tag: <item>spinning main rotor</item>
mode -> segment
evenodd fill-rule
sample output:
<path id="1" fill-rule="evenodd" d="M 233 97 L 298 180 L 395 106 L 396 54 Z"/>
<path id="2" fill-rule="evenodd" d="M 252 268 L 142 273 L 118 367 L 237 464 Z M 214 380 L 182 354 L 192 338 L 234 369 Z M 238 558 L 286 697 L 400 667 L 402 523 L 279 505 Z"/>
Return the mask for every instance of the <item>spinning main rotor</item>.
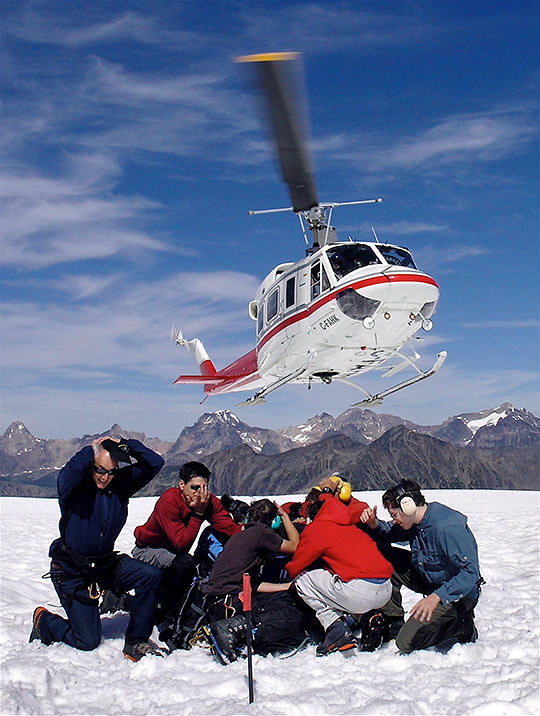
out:
<path id="1" fill-rule="evenodd" d="M 237 58 L 237 62 L 250 63 L 254 71 L 253 75 L 264 100 L 266 119 L 270 128 L 282 174 L 291 198 L 292 206 L 286 208 L 250 211 L 250 215 L 288 211 L 298 214 L 307 245 L 306 226 L 313 234 L 312 249 L 317 248 L 331 242 L 336 232 L 330 225 L 332 210 L 337 206 L 383 202 L 382 198 L 345 202 L 319 202 L 312 161 L 308 143 L 307 114 L 304 100 L 304 83 L 302 79 L 301 53 L 292 52 L 249 55 Z"/>

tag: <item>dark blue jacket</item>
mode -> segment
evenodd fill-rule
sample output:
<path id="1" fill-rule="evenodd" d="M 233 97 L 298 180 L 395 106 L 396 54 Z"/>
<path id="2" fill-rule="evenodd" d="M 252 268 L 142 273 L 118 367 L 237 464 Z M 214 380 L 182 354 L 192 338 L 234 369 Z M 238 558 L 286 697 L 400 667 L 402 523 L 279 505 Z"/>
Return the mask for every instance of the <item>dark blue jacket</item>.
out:
<path id="1" fill-rule="evenodd" d="M 129 498 L 147 484 L 162 468 L 164 461 L 158 454 L 146 447 L 137 439 L 126 440 L 130 453 L 136 459 L 136 463 L 122 467 L 104 490 L 97 488 L 92 475 L 94 452 L 92 447 L 88 446 L 76 453 L 62 469 L 58 476 L 58 494 L 61 513 L 60 532 L 65 544 L 72 550 L 84 555 L 103 555 L 113 551 L 115 542 L 127 519 Z M 54 549 L 55 541 L 51 547 L 50 556 Z"/>
<path id="2" fill-rule="evenodd" d="M 409 542 L 412 554 L 412 565 L 428 583 L 440 585 L 435 591 L 444 603 L 452 602 L 464 597 L 476 600 L 480 594 L 478 584 L 480 576 L 477 543 L 467 524 L 467 518 L 462 514 L 440 503 L 434 502 L 428 504 L 426 513 L 420 523 L 407 530 L 392 522 L 379 521 L 378 526 L 374 532 L 375 539 L 386 543 L 397 542 Z"/>

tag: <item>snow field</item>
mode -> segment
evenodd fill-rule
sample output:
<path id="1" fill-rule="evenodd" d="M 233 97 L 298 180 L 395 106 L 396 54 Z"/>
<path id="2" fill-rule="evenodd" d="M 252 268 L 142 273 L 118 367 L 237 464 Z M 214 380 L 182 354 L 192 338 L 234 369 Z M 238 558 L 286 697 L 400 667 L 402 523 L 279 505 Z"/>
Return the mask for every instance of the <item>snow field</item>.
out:
<path id="1" fill-rule="evenodd" d="M 0 592 L 1 714 L 33 714 L 167 716 L 240 716 L 250 714 L 265 716 L 418 715 L 539 714 L 539 530 L 539 492 L 502 491 L 433 491 L 425 491 L 427 501 L 438 500 L 466 514 L 479 545 L 481 569 L 486 583 L 475 615 L 480 637 L 475 644 L 455 646 L 446 656 L 429 650 L 400 657 L 393 642 L 372 653 L 335 654 L 316 659 L 313 646 L 290 658 L 254 656 L 255 703 L 248 706 L 246 662 L 237 662 L 227 667 L 220 666 L 200 647 L 163 658 L 147 657 L 134 665 L 123 658 L 121 652 L 127 616 L 121 613 L 103 617 L 103 642 L 95 652 L 79 652 L 60 643 L 49 646 L 28 642 L 33 610 L 39 603 L 63 614 L 50 581 L 39 577 L 49 569 L 47 554 L 49 544 L 58 534 L 59 509 L 56 500 L 0 497 L 1 525 L 1 588 Z M 117 543 L 117 549 L 130 553 L 133 543 L 133 528 L 146 520 L 157 498 L 136 498 L 131 501 L 129 519 Z M 381 517 L 380 492 L 355 492 L 355 496 L 378 505 Z M 420 597 L 405 590 L 404 602 L 407 609 Z M 277 501 L 292 499 L 285 495 Z"/>

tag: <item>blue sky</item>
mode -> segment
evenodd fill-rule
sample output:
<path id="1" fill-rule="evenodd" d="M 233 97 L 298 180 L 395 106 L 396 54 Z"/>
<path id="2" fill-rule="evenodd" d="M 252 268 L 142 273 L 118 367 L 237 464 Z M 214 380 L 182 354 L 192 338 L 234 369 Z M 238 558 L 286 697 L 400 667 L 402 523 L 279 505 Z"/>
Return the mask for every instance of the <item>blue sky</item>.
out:
<path id="1" fill-rule="evenodd" d="M 538 3 L 530 1 L 278 2 L 242 1 L 66 2 L 3 0 L 2 333 L 2 431 L 17 418 L 39 437 L 68 437 L 101 431 L 114 423 L 172 440 L 204 411 L 230 408 L 251 425 L 283 428 L 324 410 L 336 415 L 361 397 L 343 386 L 285 387 L 271 395 L 266 406 L 234 408 L 248 393 L 210 398 L 201 406 L 201 389 L 171 384 L 178 374 L 196 372 L 190 354 L 169 343 L 170 325 L 178 323 L 187 337 L 200 336 L 216 365 L 221 368 L 254 346 L 254 326 L 246 311 L 260 281 L 275 264 L 302 258 L 304 247 L 296 216 L 284 214 L 248 218 L 248 210 L 290 205 L 243 69 L 231 60 L 239 54 L 289 50 L 303 52 L 314 158 L 321 201 L 342 201 L 384 196 L 382 204 L 337 209 L 333 219 L 340 236 L 370 241 L 372 224 L 383 241 L 409 246 L 419 266 L 438 281 L 442 293 L 433 328 L 420 347 L 425 368 L 443 348 L 450 354 L 439 375 L 388 398 L 378 410 L 427 424 L 508 401 L 538 414 L 539 263 L 537 70 L 538 62 Z M 371 390 L 381 386 L 381 378 L 367 376 L 364 382 Z"/>

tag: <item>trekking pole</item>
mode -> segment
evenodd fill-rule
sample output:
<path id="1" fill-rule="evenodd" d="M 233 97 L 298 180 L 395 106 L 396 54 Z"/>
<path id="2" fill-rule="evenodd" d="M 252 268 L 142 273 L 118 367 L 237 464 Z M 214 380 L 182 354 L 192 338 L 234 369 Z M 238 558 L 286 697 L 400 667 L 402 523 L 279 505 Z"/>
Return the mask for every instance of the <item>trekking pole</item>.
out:
<path id="1" fill-rule="evenodd" d="M 241 596 L 242 603 L 247 625 L 247 634 L 246 638 L 247 650 L 248 672 L 249 704 L 253 703 L 254 699 L 253 669 L 252 660 L 252 631 L 251 608 L 251 583 L 249 573 L 243 573 L 243 590 Z"/>

